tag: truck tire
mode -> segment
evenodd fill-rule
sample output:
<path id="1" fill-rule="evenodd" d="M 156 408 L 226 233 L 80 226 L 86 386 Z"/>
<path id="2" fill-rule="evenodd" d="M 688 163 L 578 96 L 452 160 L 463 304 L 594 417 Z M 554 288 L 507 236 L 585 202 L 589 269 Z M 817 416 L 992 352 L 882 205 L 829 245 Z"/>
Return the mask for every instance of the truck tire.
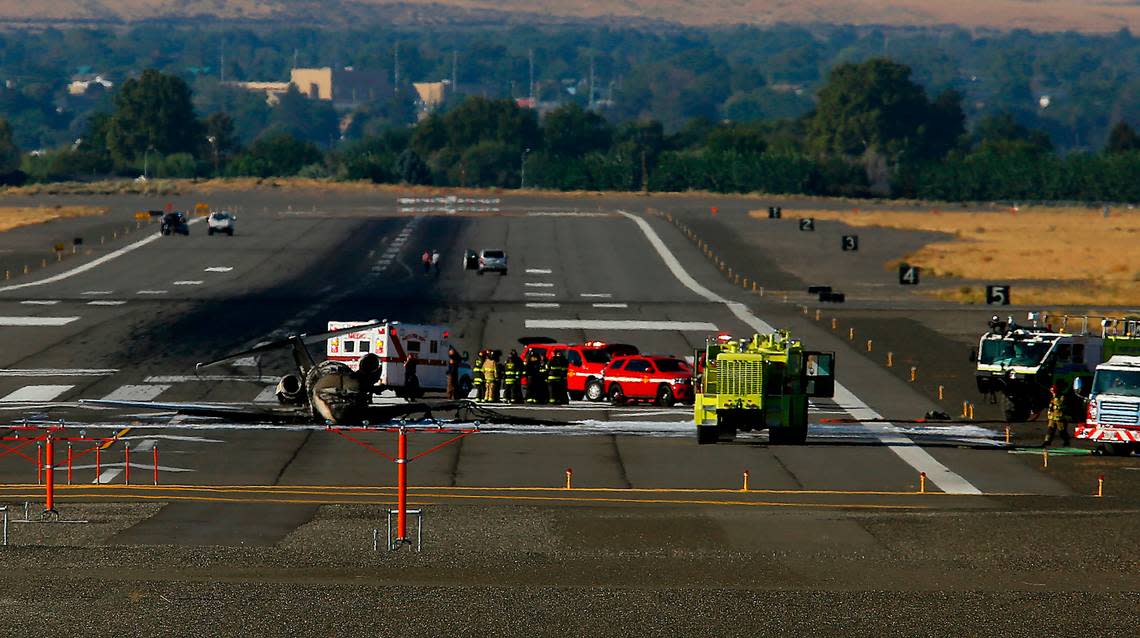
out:
<path id="1" fill-rule="evenodd" d="M 806 442 L 807 434 L 807 429 L 805 425 L 804 427 L 787 427 L 773 428 L 769 429 L 769 443 L 773 445 L 801 445 Z"/>
<path id="2" fill-rule="evenodd" d="M 585 398 L 590 401 L 595 402 L 600 401 L 605 397 L 604 387 L 601 380 L 594 378 L 590 378 L 587 382 L 585 388 Z"/>
<path id="3" fill-rule="evenodd" d="M 673 406 L 675 402 L 675 399 L 671 388 L 666 383 L 659 386 L 655 401 L 658 406 L 667 408 Z"/>
<path id="4" fill-rule="evenodd" d="M 611 385 L 609 393 L 609 399 L 613 405 L 618 406 L 626 404 L 627 400 L 619 384 L 615 383 Z"/>
<path id="5" fill-rule="evenodd" d="M 1130 443 L 1108 443 L 1107 448 L 1109 453 L 1114 456 L 1122 456 L 1124 457 L 1129 456 L 1133 453 L 1136 444 Z"/>
<path id="6" fill-rule="evenodd" d="M 699 445 L 713 444 L 717 443 L 719 438 L 717 426 L 714 424 L 709 425 L 697 425 L 697 441 Z"/>
<path id="7" fill-rule="evenodd" d="M 1026 404 L 1012 400 L 1007 396 L 1003 396 L 1002 404 L 1003 410 L 1003 415 L 1006 421 L 1012 423 L 1019 423 L 1027 421 L 1029 417 L 1030 409 Z"/>

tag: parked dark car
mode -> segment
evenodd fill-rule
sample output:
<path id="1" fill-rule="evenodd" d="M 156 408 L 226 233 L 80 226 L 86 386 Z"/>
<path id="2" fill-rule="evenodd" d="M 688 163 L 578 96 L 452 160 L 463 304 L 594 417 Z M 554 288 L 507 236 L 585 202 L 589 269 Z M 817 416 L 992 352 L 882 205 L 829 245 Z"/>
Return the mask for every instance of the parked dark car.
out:
<path id="1" fill-rule="evenodd" d="M 468 249 L 465 252 L 463 263 L 465 270 L 477 270 L 479 267 L 479 257 L 475 250 Z"/>
<path id="2" fill-rule="evenodd" d="M 160 231 L 161 235 L 170 235 L 174 234 L 189 235 L 189 228 L 185 213 L 181 212 L 171 212 L 165 214 L 162 219 Z"/>

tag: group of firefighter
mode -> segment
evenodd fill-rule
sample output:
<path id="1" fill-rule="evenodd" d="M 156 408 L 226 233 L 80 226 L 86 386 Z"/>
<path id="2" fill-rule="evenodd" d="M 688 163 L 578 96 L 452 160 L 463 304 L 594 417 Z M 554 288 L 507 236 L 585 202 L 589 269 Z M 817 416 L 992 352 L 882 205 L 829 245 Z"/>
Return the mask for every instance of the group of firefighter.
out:
<path id="1" fill-rule="evenodd" d="M 500 350 L 484 349 L 479 351 L 471 366 L 476 401 L 483 403 L 502 402 L 510 404 L 542 404 L 561 405 L 569 403 L 567 384 L 569 364 L 564 354 L 555 351 L 549 358 L 536 349 L 528 350 L 525 362 L 516 350 L 512 350 L 504 357 Z M 458 375 L 462 360 L 453 348 L 448 352 L 448 398 L 458 399 L 461 392 Z"/>

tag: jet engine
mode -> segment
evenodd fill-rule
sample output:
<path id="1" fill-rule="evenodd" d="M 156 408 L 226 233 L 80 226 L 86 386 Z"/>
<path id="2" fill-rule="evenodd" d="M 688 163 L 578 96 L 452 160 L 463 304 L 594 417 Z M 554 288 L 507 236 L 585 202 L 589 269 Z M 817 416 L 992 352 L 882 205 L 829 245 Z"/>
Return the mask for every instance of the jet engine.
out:
<path id="1" fill-rule="evenodd" d="M 280 380 L 276 388 L 276 396 L 279 402 L 283 404 L 300 404 L 304 403 L 304 388 L 300 378 L 295 375 L 285 375 Z"/>

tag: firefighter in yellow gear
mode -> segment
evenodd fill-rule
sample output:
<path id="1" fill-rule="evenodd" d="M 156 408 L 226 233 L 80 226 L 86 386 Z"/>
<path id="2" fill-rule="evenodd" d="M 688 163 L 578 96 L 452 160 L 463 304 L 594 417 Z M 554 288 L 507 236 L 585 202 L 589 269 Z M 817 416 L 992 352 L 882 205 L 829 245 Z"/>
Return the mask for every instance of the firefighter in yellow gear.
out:
<path id="1" fill-rule="evenodd" d="M 484 352 L 480 351 L 477 355 L 472 368 L 472 383 L 476 401 L 481 403 L 484 399 L 484 374 L 483 370 L 484 364 Z"/>
<path id="2" fill-rule="evenodd" d="M 1070 439 L 1067 429 L 1068 415 L 1066 411 L 1065 398 L 1060 384 L 1056 384 L 1050 389 L 1051 397 L 1047 412 L 1047 431 L 1044 441 L 1044 447 L 1048 447 L 1052 442 L 1055 435 L 1059 435 L 1063 444 L 1068 447 Z"/>
<path id="3" fill-rule="evenodd" d="M 485 387 L 484 402 L 498 402 L 497 392 L 498 386 L 497 382 L 498 374 L 498 362 L 494 354 L 492 353 L 486 356 L 483 367 L 483 375 Z"/>
<path id="4" fill-rule="evenodd" d="M 521 360 L 515 350 L 511 350 L 505 362 L 503 379 L 504 391 L 504 401 L 509 404 L 517 404 L 523 402 L 520 384 L 520 379 L 522 372 L 523 365 Z"/>
<path id="5" fill-rule="evenodd" d="M 567 387 L 568 361 L 562 350 L 554 352 L 547 364 L 548 404 L 568 404 Z"/>

